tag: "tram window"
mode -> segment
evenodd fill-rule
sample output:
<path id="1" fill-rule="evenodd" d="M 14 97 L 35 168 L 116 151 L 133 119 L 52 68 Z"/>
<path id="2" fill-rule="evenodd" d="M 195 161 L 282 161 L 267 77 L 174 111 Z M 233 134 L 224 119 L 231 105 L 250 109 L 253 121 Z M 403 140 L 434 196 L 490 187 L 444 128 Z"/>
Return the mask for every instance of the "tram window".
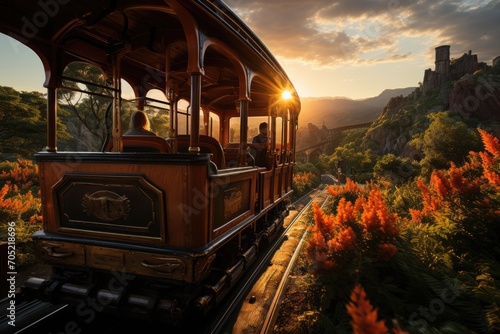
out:
<path id="1" fill-rule="evenodd" d="M 162 91 L 155 89 L 148 92 L 146 102 L 144 108 L 144 112 L 148 115 L 150 123 L 151 129 L 154 132 L 160 137 L 165 138 L 169 136 L 170 130 L 170 118 L 171 116 L 170 107 L 165 95 Z"/>
<path id="2" fill-rule="evenodd" d="M 177 117 L 176 119 L 177 123 L 175 126 L 177 129 L 177 134 L 180 135 L 186 134 L 190 134 L 190 107 L 188 101 L 184 100 L 180 100 L 178 103 L 177 108 L 178 112 L 177 113 Z"/>
<path id="3" fill-rule="evenodd" d="M 167 104 L 163 105 L 146 100 L 143 110 L 148 117 L 150 123 L 151 131 L 157 135 L 161 137 L 165 138 L 169 135 L 170 125 L 170 112 Z M 134 100 L 127 101 L 122 101 L 122 131 L 125 132 L 129 129 L 129 125 L 131 114 L 137 109 L 136 104 Z"/>
<path id="4" fill-rule="evenodd" d="M 248 125 L 247 142 L 251 143 L 253 138 L 254 137 L 259 134 L 259 127 L 260 123 L 265 122 L 269 123 L 270 121 L 268 117 L 248 117 Z M 230 124 L 229 143 L 239 143 L 240 139 L 240 120 L 238 117 L 230 118 Z M 276 126 L 276 138 L 275 142 L 278 147 L 281 147 L 282 140 L 283 134 L 283 122 L 281 117 L 275 118 Z M 270 136 L 273 134 L 269 130 L 268 135 Z M 270 125 L 268 129 L 271 129 Z"/>
<path id="5" fill-rule="evenodd" d="M 218 115 L 210 111 L 209 115 L 209 119 L 207 125 L 208 131 L 208 135 L 220 141 L 220 119 Z"/>
<path id="6" fill-rule="evenodd" d="M 62 132 L 58 133 L 58 150 L 65 151 L 99 152 L 107 140 L 107 117 L 112 117 L 111 113 L 113 92 L 111 87 L 107 88 L 107 84 L 104 76 L 100 69 L 93 65 L 81 62 L 72 62 L 65 68 L 63 73 L 64 77 L 62 82 L 65 88 L 58 89 L 58 119 L 66 127 L 60 127 Z"/>
<path id="7" fill-rule="evenodd" d="M 291 149 L 291 137 L 290 133 L 291 133 L 290 111 L 288 109 L 287 114 L 288 114 L 287 116 L 285 128 L 287 129 L 285 141 L 286 145 L 286 149 L 289 150 Z"/>
<path id="8" fill-rule="evenodd" d="M 215 114 L 210 112 L 207 120 L 205 120 L 205 115 L 203 109 L 200 109 L 199 122 L 199 134 L 211 136 L 218 139 L 220 135 L 220 125 L 219 117 Z M 178 102 L 177 123 L 177 135 L 187 135 L 191 133 L 191 110 L 189 105 L 187 101 L 183 100 Z"/>
<path id="9" fill-rule="evenodd" d="M 283 129 L 283 121 L 281 117 L 277 117 L 276 120 L 276 148 L 280 148 L 281 150 L 282 145 L 284 132 Z"/>
<path id="10" fill-rule="evenodd" d="M 229 123 L 229 143 L 239 143 L 240 141 L 240 118 L 236 117 L 232 118 L 230 118 Z"/>
<path id="11" fill-rule="evenodd" d="M 259 124 L 263 122 L 269 123 L 269 117 L 248 117 L 248 123 L 247 142 L 252 142 L 253 137 L 259 134 Z M 229 143 L 240 143 L 240 117 L 232 117 L 229 122 Z M 271 134 L 269 131 L 269 137 Z"/>

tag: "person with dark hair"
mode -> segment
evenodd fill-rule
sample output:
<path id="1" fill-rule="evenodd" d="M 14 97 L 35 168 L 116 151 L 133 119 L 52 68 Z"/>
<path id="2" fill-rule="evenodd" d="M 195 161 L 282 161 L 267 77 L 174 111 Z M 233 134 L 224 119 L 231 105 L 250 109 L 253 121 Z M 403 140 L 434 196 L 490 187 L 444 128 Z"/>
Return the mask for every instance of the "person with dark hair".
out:
<path id="1" fill-rule="evenodd" d="M 148 117 L 143 111 L 139 110 L 132 113 L 130 120 L 129 130 L 122 135 L 128 136 L 139 135 L 145 135 L 156 136 L 156 134 L 150 130 L 150 123 Z"/>
<path id="2" fill-rule="evenodd" d="M 257 136 L 253 137 L 251 149 L 251 152 L 255 159 L 255 163 L 257 166 L 266 167 L 267 163 L 266 162 L 266 156 L 268 144 L 268 125 L 265 121 L 259 124 L 259 133 Z"/>

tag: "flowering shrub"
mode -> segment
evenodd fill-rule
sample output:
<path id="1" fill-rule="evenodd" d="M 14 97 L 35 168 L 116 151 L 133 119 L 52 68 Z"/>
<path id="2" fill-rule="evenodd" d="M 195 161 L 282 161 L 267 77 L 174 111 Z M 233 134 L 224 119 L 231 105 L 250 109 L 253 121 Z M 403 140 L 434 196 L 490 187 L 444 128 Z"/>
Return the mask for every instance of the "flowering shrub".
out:
<path id="1" fill-rule="evenodd" d="M 15 183 L 20 185 L 21 189 L 28 189 L 32 187 L 38 187 L 38 166 L 34 164 L 31 160 L 23 159 L 19 158 L 16 162 L 11 162 L 7 161 L 0 164 L 0 179 L 2 183 L 7 183 L 11 184 Z"/>
<path id="2" fill-rule="evenodd" d="M 41 229 L 42 218 L 41 213 L 41 203 L 39 195 L 38 176 L 38 168 L 31 160 L 19 159 L 15 162 L 4 162 L 0 164 L 0 240 L 7 240 L 7 228 L 9 222 L 15 222 L 16 242 L 16 249 L 17 265 L 21 266 L 34 261 L 34 246 L 31 237 L 34 232 Z"/>
<path id="3" fill-rule="evenodd" d="M 294 196 L 299 197 L 303 195 L 315 187 L 317 183 L 317 177 L 314 173 L 310 172 L 298 172 L 293 174 L 292 187 L 294 191 Z"/>
<path id="4" fill-rule="evenodd" d="M 347 306 L 347 310 L 352 318 L 351 322 L 354 334 L 386 334 L 388 330 L 383 320 L 377 320 L 378 316 L 377 309 L 373 308 L 370 302 L 367 298 L 365 291 L 361 285 L 357 284 L 354 288 L 351 294 L 351 299 Z"/>
<path id="5" fill-rule="evenodd" d="M 335 186 L 328 188 L 329 193 L 335 197 L 340 197 L 334 214 L 326 214 L 317 204 L 313 204 L 315 226 L 311 230 L 312 234 L 308 244 L 307 253 L 309 258 L 315 263 L 315 267 L 318 271 L 335 269 L 340 275 L 342 270 L 357 268 L 363 263 L 371 263 L 375 261 L 388 261 L 397 251 L 394 241 L 399 232 L 397 225 L 397 214 L 391 214 L 382 198 L 380 190 L 374 185 L 365 188 L 348 181 L 345 187 Z M 347 196 L 343 197 L 344 192 Z"/>
<path id="6" fill-rule="evenodd" d="M 0 221 L 27 221 L 33 223 L 40 222 L 41 218 L 40 216 L 41 204 L 39 196 L 38 181 L 38 168 L 30 160 L 19 159 L 14 163 L 5 163 L 1 166 L 3 170 L 0 174 L 0 185 L 2 185 L 0 191 Z"/>
<path id="7" fill-rule="evenodd" d="M 422 208 L 410 210 L 413 223 L 425 223 L 427 227 L 422 227 L 428 234 L 438 236 L 441 244 L 452 248 L 457 258 L 463 259 L 462 255 L 470 256 L 475 253 L 476 245 L 481 244 L 481 251 L 487 250 L 493 252 L 492 255 L 499 256 L 498 243 L 500 236 L 500 227 L 498 223 L 500 219 L 500 144 L 497 138 L 479 129 L 486 150 L 478 153 L 471 152 L 466 163 L 459 167 L 453 164 L 448 170 L 437 170 L 432 173 L 428 184 L 421 178 L 416 181 L 422 197 Z"/>
<path id="8" fill-rule="evenodd" d="M 378 310 L 372 306 L 369 299 L 368 299 L 365 291 L 360 284 L 356 284 L 351 293 L 350 300 L 346 306 L 348 312 L 352 319 L 351 322 L 353 334 L 387 334 L 389 331 L 383 320 L 378 320 Z M 395 322 L 392 332 L 395 334 L 408 334 L 408 332 L 402 330 L 397 322 Z"/>
<path id="9" fill-rule="evenodd" d="M 327 187 L 330 199 L 325 209 L 313 204 L 314 221 L 307 249 L 307 253 L 312 270 L 325 289 L 322 304 L 324 312 L 328 314 L 333 325 L 340 330 L 349 330 L 355 333 L 388 333 L 388 328 L 394 333 L 404 333 L 394 319 L 392 327 L 377 318 L 396 319 L 410 332 L 492 332 L 500 327 L 500 315 L 498 308 L 500 285 L 500 224 L 500 144 L 498 139 L 479 129 L 485 148 L 484 152 L 471 152 L 462 166 L 451 163 L 447 169 L 433 171 L 428 179 L 421 177 L 402 187 L 384 183 L 370 183 L 363 187 L 349 180 L 342 186 Z M 377 308 L 371 307 L 367 294 L 376 302 Z M 351 320 L 349 329 L 344 324 L 348 316 Z M 401 195 L 410 200 L 400 200 Z M 349 296 L 345 291 L 353 291 Z M 439 304 L 439 309 L 431 308 Z"/>

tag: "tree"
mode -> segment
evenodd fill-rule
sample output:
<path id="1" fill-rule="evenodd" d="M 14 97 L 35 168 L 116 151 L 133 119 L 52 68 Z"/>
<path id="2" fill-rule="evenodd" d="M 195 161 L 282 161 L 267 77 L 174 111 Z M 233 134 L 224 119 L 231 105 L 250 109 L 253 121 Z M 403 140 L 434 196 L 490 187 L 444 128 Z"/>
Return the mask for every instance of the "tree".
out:
<path id="1" fill-rule="evenodd" d="M 0 141 L 1 153 L 11 153 L 26 158 L 31 159 L 34 153 L 43 149 L 46 143 L 46 109 L 47 101 L 41 92 L 20 92 L 10 87 L 0 86 Z M 67 139 L 68 135 L 66 129 L 60 122 L 58 125 L 58 137 Z"/>
<path id="2" fill-rule="evenodd" d="M 350 142 L 343 146 L 337 147 L 334 152 L 330 157 L 329 166 L 329 170 L 336 174 L 337 172 L 338 165 L 337 165 L 339 161 L 343 161 L 345 165 L 345 169 L 343 172 L 348 174 L 356 174 L 362 171 L 370 170 L 374 166 L 375 157 L 370 150 L 362 150 L 360 145 L 355 142 Z M 362 181 L 366 181 L 364 178 Z"/>
<path id="3" fill-rule="evenodd" d="M 109 118 L 111 117 L 112 99 L 112 90 L 105 87 L 107 83 L 103 74 L 98 67 L 88 64 L 77 62 L 72 62 L 64 69 L 64 75 L 69 78 L 78 78 L 88 83 L 83 84 L 70 80 L 63 80 L 63 84 L 70 89 L 62 89 L 58 90 L 58 98 L 59 102 L 58 111 L 58 116 L 62 118 L 72 136 L 71 140 L 65 141 L 61 141 L 60 148 L 64 150 L 95 151 L 101 151 L 103 144 L 107 141 L 109 134 Z"/>
<path id="4" fill-rule="evenodd" d="M 374 175 L 376 178 L 385 180 L 395 184 L 401 184 L 408 181 L 412 178 L 418 175 L 420 170 L 418 163 L 410 161 L 410 159 L 406 158 L 402 158 L 398 157 L 393 154 L 388 154 L 383 156 L 380 160 L 378 160 L 374 167 Z"/>
<path id="5" fill-rule="evenodd" d="M 462 164 L 470 151 L 477 151 L 481 149 L 481 141 L 479 135 L 476 131 L 469 129 L 463 121 L 455 119 L 449 112 L 442 112 L 432 113 L 427 116 L 431 121 L 427 129 L 422 133 L 416 136 L 411 140 L 410 144 L 424 153 L 424 158 L 421 163 L 425 171 L 429 171 L 433 169 L 441 169 L 448 168 L 452 162 L 458 165 Z"/>
<path id="6" fill-rule="evenodd" d="M 110 140 L 112 111 L 112 89 L 99 67 L 87 63 L 73 62 L 65 68 L 64 73 L 65 77 L 79 79 L 78 83 L 72 80 L 64 79 L 63 84 L 70 89 L 60 89 L 58 95 L 59 103 L 58 116 L 64 120 L 72 136 L 70 140 L 61 142 L 60 149 L 65 150 L 94 151 L 101 151 L 105 143 Z M 169 113 L 165 110 L 166 106 L 160 106 L 144 105 L 144 111 L 148 116 L 152 128 L 156 134 L 165 137 L 169 134 Z M 126 131 L 129 125 L 130 114 L 136 109 L 135 101 L 127 101 L 123 100 L 121 105 L 122 127 Z"/>

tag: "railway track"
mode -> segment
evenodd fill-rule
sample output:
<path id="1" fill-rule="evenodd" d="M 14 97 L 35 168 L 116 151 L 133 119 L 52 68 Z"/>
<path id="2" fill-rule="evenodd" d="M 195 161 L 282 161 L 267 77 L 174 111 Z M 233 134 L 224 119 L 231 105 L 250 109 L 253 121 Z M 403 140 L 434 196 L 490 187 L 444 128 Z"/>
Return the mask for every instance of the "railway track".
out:
<path id="1" fill-rule="evenodd" d="M 30 300 L 24 295 L 18 295 L 16 301 L 22 300 L 16 308 L 15 327 L 10 326 L 6 311 L 9 301 L 5 299 L 0 301 L 0 333 L 4 334 L 15 333 L 29 334 L 58 333 L 116 333 L 125 331 L 146 330 L 150 333 L 160 332 L 165 332 L 167 325 L 122 317 L 118 314 L 100 313 L 97 306 L 93 313 L 88 309 L 80 310 L 71 308 L 64 304 L 56 305 L 39 300 Z M 305 214 L 314 201 L 324 202 L 325 198 L 323 189 L 317 189 L 295 202 L 296 213 L 279 233 L 272 244 L 270 244 L 233 288 L 229 298 L 224 298 L 220 304 L 207 316 L 201 319 L 189 319 L 175 328 L 168 326 L 168 333 L 182 333 L 191 332 L 201 334 L 218 334 L 235 333 L 235 323 L 240 322 L 254 321 L 250 319 L 242 319 L 241 311 L 253 288 L 265 271 L 269 269 L 273 257 L 287 239 L 296 222 Z M 253 333 L 271 334 L 277 314 L 279 305 L 287 283 L 287 277 L 292 268 L 301 246 L 302 240 L 295 250 L 279 284 L 276 289 L 272 302 L 267 304 L 268 308 L 263 314 L 256 329 Z M 305 236 L 305 231 L 303 231 L 301 241 Z"/>
<path id="2" fill-rule="evenodd" d="M 287 235 L 288 240 L 273 255 L 272 263 L 253 285 L 252 291 L 247 295 L 246 302 L 242 307 L 231 331 L 224 332 L 237 334 L 242 333 L 251 334 L 271 334 L 278 315 L 280 306 L 285 294 L 289 275 L 292 270 L 301 251 L 302 245 L 307 236 L 307 228 L 310 222 L 305 216 L 314 201 L 321 206 L 327 201 L 327 195 L 324 189 L 317 189 L 304 197 L 309 199 L 304 202 L 304 198 L 298 201 L 302 203 L 295 206 L 301 206 L 297 213 L 285 227 L 284 235 Z"/>

